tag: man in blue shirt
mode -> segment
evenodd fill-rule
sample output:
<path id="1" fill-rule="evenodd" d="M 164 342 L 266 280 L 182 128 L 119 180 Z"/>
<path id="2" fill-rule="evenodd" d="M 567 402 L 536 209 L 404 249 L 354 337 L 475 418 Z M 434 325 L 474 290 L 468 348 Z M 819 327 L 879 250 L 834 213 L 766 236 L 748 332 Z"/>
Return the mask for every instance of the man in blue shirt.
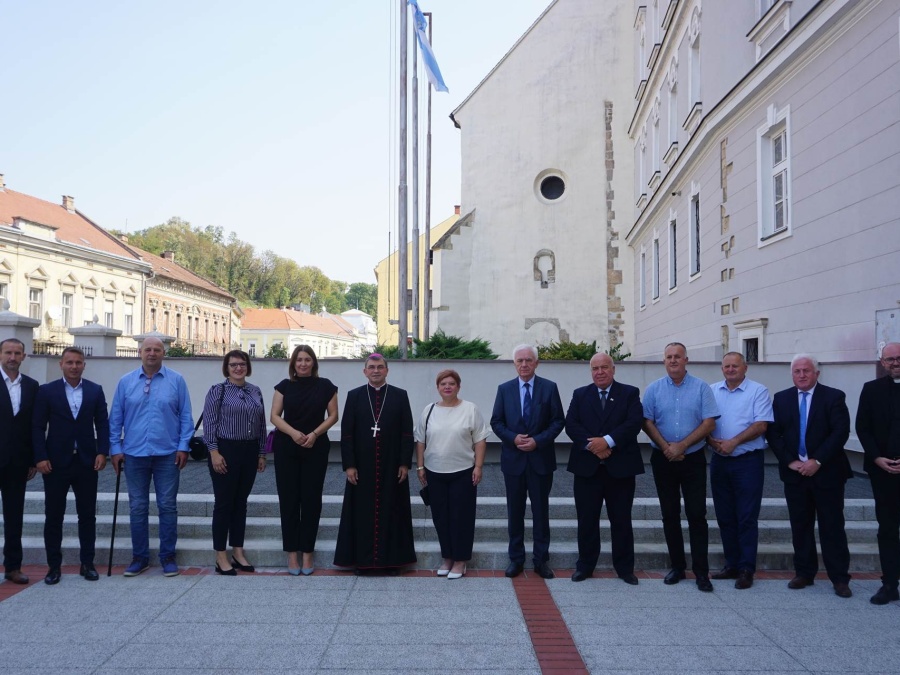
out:
<path id="1" fill-rule="evenodd" d="M 686 346 L 674 341 L 665 347 L 664 358 L 667 376 L 652 383 L 647 388 L 643 402 L 645 431 L 650 438 L 652 447 L 651 464 L 658 493 L 666 541 L 672 568 L 663 581 L 669 586 L 685 578 L 686 562 L 681 524 L 680 496 L 684 498 L 686 516 L 688 520 L 693 571 L 698 589 L 705 592 L 714 590 L 709 579 L 708 548 L 708 527 L 706 519 L 706 438 L 713 430 L 719 414 L 712 392 L 705 382 L 688 374 L 686 368 L 688 361 Z"/>
<path id="2" fill-rule="evenodd" d="M 123 458 L 129 497 L 133 560 L 124 572 L 124 576 L 137 576 L 149 567 L 149 494 L 151 477 L 154 483 L 159 519 L 159 559 L 166 577 L 180 574 L 175 559 L 177 535 L 177 511 L 176 502 L 180 471 L 185 465 L 189 452 L 188 443 L 194 431 L 188 388 L 182 376 L 162 365 L 165 348 L 158 338 L 146 338 L 139 349 L 142 367 L 123 376 L 117 385 L 110 414 L 110 460 L 117 474 L 122 468 Z"/>
<path id="3" fill-rule="evenodd" d="M 763 493 L 764 471 L 765 432 L 773 418 L 772 404 L 766 387 L 746 377 L 748 367 L 743 355 L 737 352 L 729 352 L 723 357 L 722 370 L 725 379 L 710 386 L 721 414 L 708 441 L 713 453 L 710 464 L 710 479 L 713 498 L 723 546 L 726 567 L 711 577 L 714 579 L 735 579 L 735 588 L 741 590 L 751 588 L 755 571 L 758 545 L 758 521 Z"/>

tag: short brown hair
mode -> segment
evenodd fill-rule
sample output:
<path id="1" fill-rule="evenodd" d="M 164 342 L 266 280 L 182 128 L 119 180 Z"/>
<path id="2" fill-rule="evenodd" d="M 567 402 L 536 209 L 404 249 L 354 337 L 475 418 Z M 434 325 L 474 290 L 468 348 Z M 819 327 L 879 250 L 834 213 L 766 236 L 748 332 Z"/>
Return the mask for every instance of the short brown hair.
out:
<path id="1" fill-rule="evenodd" d="M 222 365 L 222 370 L 223 374 L 227 379 L 229 376 L 229 370 L 228 366 L 229 362 L 233 357 L 241 360 L 246 364 L 246 375 L 248 376 L 252 374 L 252 369 L 249 354 L 241 350 L 235 349 L 225 354 Z"/>
<path id="2" fill-rule="evenodd" d="M 459 375 L 456 370 L 450 369 L 446 369 L 439 372 L 436 377 L 435 383 L 439 386 L 440 382 L 444 379 L 448 377 L 452 378 L 456 382 L 457 386 L 461 386 L 461 379 Z"/>
<path id="3" fill-rule="evenodd" d="M 84 360 L 86 359 L 84 351 L 80 348 L 76 346 L 68 346 L 64 348 L 60 355 L 61 362 L 65 357 L 67 353 L 73 353 L 78 355 Z"/>
<path id="4" fill-rule="evenodd" d="M 300 352 L 305 353 L 311 356 L 313 363 L 311 374 L 312 377 L 318 377 L 318 369 L 319 367 L 318 360 L 314 351 L 311 346 L 304 344 L 296 346 L 292 353 L 289 364 L 289 379 L 292 381 L 297 379 L 295 364 Z"/>

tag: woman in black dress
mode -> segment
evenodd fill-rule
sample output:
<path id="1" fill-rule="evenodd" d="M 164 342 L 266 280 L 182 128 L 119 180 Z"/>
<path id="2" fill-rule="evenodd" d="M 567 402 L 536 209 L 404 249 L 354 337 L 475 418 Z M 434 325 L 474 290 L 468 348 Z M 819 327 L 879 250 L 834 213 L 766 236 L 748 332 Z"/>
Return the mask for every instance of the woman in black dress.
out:
<path id="1" fill-rule="evenodd" d="M 329 379 L 318 377 L 318 361 L 312 348 L 307 345 L 297 345 L 292 354 L 289 367 L 289 377 L 276 385 L 271 410 L 270 420 L 277 429 L 274 440 L 274 461 L 283 537 L 283 550 L 288 553 L 288 572 L 293 575 L 311 575 L 314 570 L 314 550 L 322 507 L 322 495 L 330 445 L 327 432 L 338 420 L 337 388 Z M 302 553 L 302 565 L 298 558 L 298 551 Z"/>

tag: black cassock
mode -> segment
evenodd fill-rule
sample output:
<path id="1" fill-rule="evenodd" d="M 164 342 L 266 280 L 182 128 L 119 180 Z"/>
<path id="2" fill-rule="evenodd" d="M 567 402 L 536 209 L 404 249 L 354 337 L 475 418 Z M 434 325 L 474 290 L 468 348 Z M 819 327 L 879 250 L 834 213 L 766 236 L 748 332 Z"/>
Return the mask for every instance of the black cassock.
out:
<path id="1" fill-rule="evenodd" d="M 358 485 L 346 484 L 334 562 L 335 566 L 365 569 L 391 568 L 416 563 L 408 481 L 398 483 L 397 473 L 400 466 L 411 467 L 414 445 L 412 415 L 406 391 L 387 384 L 377 391 L 368 384 L 348 392 L 341 424 L 341 445 L 343 470 L 354 467 L 358 470 Z"/>

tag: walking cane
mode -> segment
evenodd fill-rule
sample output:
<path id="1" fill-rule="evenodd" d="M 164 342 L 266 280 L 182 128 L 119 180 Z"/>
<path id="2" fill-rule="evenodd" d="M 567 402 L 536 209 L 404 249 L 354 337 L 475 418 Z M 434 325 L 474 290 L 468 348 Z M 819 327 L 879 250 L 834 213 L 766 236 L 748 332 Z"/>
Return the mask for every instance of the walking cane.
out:
<path id="1" fill-rule="evenodd" d="M 115 534 L 116 530 L 117 512 L 119 498 L 121 474 L 124 469 L 124 456 L 122 462 L 120 462 L 116 480 L 116 486 L 114 504 L 114 508 L 110 546 L 109 553 L 109 558 L 107 576 L 110 577 L 112 568 Z"/>

